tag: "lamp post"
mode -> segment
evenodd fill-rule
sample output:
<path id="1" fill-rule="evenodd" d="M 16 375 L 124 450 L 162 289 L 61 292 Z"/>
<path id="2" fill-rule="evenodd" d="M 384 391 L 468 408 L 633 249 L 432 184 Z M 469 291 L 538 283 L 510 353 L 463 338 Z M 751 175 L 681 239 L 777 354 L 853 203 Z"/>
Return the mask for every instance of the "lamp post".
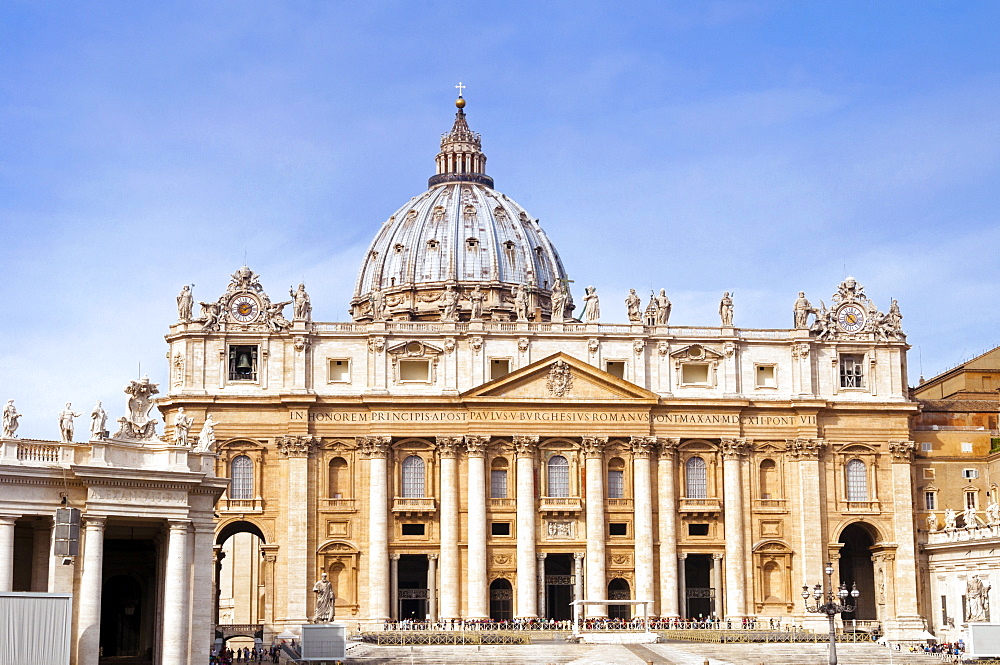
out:
<path id="1" fill-rule="evenodd" d="M 803 585 L 802 597 L 804 601 L 806 611 L 810 613 L 826 614 L 828 618 L 830 638 L 829 665 L 837 665 L 835 616 L 839 613 L 854 612 L 856 605 L 856 601 L 860 593 L 854 583 L 849 591 L 845 583 L 841 583 L 838 590 L 834 591 L 832 576 L 834 570 L 831 563 L 827 562 L 825 568 L 827 579 L 826 589 L 820 584 L 816 584 L 811 593 L 808 585 Z M 814 604 L 810 607 L 809 600 L 811 594 L 814 599 Z M 825 594 L 826 603 L 820 603 Z M 849 596 L 853 604 L 847 604 Z"/>

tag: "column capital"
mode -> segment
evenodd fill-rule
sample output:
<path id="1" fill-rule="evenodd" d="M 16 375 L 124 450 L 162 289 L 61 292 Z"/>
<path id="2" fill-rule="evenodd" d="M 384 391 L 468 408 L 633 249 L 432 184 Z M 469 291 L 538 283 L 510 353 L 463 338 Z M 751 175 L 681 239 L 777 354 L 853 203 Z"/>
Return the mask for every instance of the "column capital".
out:
<path id="1" fill-rule="evenodd" d="M 98 516 L 84 515 L 82 519 L 84 528 L 102 529 L 105 527 L 107 520 L 107 516 Z"/>
<path id="2" fill-rule="evenodd" d="M 574 560 L 578 561 L 582 561 L 585 557 L 585 553 L 583 552 L 574 552 L 573 555 Z"/>
<path id="3" fill-rule="evenodd" d="M 583 436 L 581 446 L 586 458 L 601 458 L 609 437 Z"/>
<path id="4" fill-rule="evenodd" d="M 688 555 L 687 553 L 678 553 L 677 556 L 678 560 L 682 560 L 680 561 L 686 560 L 686 559 Z"/>
<path id="5" fill-rule="evenodd" d="M 489 444 L 490 436 L 480 436 L 470 435 L 465 437 L 465 442 L 467 454 L 470 457 L 484 457 L 487 445 Z"/>
<path id="6" fill-rule="evenodd" d="M 721 560 L 725 557 L 723 553 L 713 553 L 712 556 L 713 560 Z"/>
<path id="7" fill-rule="evenodd" d="M 914 441 L 890 441 L 888 445 L 892 458 L 892 463 L 909 463 L 913 461 L 916 445 Z"/>
<path id="8" fill-rule="evenodd" d="M 457 437 L 436 437 L 436 446 L 440 457 L 444 459 L 453 459 L 457 457 L 463 442 L 463 437 L 459 436 Z"/>
<path id="9" fill-rule="evenodd" d="M 680 443 L 680 438 L 672 437 L 666 438 L 658 438 L 660 457 L 669 460 L 673 460 L 675 457 L 677 449 Z"/>
<path id="10" fill-rule="evenodd" d="M 793 458 L 797 458 L 802 460 L 819 458 L 827 444 L 826 439 L 817 438 L 815 439 L 801 438 L 786 440 L 786 448 Z"/>
<path id="11" fill-rule="evenodd" d="M 538 445 L 540 437 L 536 435 L 531 436 L 513 436 L 512 441 L 515 451 L 517 457 L 529 457 L 533 456 Z"/>
<path id="12" fill-rule="evenodd" d="M 0 515 L 0 526 L 14 526 L 15 522 L 20 517 L 16 515 Z"/>
<path id="13" fill-rule="evenodd" d="M 741 438 L 722 438 L 720 444 L 722 454 L 724 460 L 738 460 L 744 457 L 749 453 L 750 445 L 747 439 Z"/>
<path id="14" fill-rule="evenodd" d="M 439 554 L 437 553 L 428 553 L 427 556 L 430 561 L 437 561 Z M 397 553 L 397 559 L 399 555 Z"/>
<path id="15" fill-rule="evenodd" d="M 386 457 L 391 446 L 391 436 L 363 436 L 356 439 L 362 458 L 366 458 L 373 459 Z"/>
<path id="16" fill-rule="evenodd" d="M 389 554 L 389 559 L 393 561 L 398 561 L 401 557 L 400 553 L 394 552 L 393 552 Z"/>
<path id="17" fill-rule="evenodd" d="M 539 562 L 544 561 L 547 557 L 547 553 L 536 553 L 536 558 Z"/>
<path id="18" fill-rule="evenodd" d="M 190 530 L 191 524 L 190 520 L 171 519 L 167 521 L 168 532 L 181 532 L 186 533 Z"/>
<path id="19" fill-rule="evenodd" d="M 317 442 L 317 438 L 310 435 L 302 436 L 287 436 L 279 437 L 276 441 L 279 452 L 287 458 L 294 457 L 308 457 L 315 449 Z"/>
<path id="20" fill-rule="evenodd" d="M 643 459 L 650 459 L 655 449 L 657 441 L 655 436 L 632 436 L 630 441 L 633 457 Z"/>

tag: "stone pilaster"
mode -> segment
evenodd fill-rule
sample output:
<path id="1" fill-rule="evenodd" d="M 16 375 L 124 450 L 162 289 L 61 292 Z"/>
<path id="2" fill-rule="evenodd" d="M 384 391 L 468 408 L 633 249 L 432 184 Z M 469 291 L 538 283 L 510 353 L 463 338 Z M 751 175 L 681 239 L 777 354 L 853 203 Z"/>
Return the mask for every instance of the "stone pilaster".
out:
<path id="1" fill-rule="evenodd" d="M 824 439 L 814 439 L 801 438 L 786 441 L 786 447 L 792 459 L 798 459 L 798 503 L 800 507 L 798 518 L 799 541 L 798 550 L 801 554 L 801 572 L 803 580 L 812 579 L 824 570 L 826 555 L 824 545 L 828 540 L 825 534 L 825 521 L 822 506 L 822 493 L 820 473 L 820 458 L 826 445 Z"/>
<path id="2" fill-rule="evenodd" d="M 658 612 L 660 616 L 670 618 L 680 616 L 678 591 L 678 572 L 676 520 L 676 497 L 675 480 L 676 450 L 680 440 L 676 438 L 664 438 L 659 440 L 659 455 L 657 466 L 658 495 L 657 493 L 660 578 L 659 608 Z"/>
<path id="3" fill-rule="evenodd" d="M 459 518 L 458 455 L 463 443 L 463 437 L 437 437 L 436 443 L 440 461 L 441 485 L 441 506 L 440 521 L 441 547 L 440 552 L 441 584 L 440 588 L 441 600 L 440 605 L 441 619 L 461 619 L 461 563 L 459 549 Z"/>
<path id="4" fill-rule="evenodd" d="M 916 444 L 912 441 L 893 441 L 888 443 L 892 461 L 893 528 L 896 545 L 894 560 L 893 580 L 906 580 L 911 581 L 917 579 L 915 543 L 911 498 L 913 494 L 911 466 L 913 461 Z M 886 634 L 892 639 L 916 639 L 921 630 L 921 620 L 918 609 L 915 584 L 894 583 L 895 621 L 886 623 Z"/>
<path id="5" fill-rule="evenodd" d="M 582 438 L 582 447 L 585 458 L 585 473 L 586 481 L 585 494 L 587 539 L 586 576 L 586 593 L 588 599 L 602 599 L 607 597 L 606 563 L 606 544 L 605 523 L 603 453 L 608 437 L 593 437 L 587 436 Z M 595 605 L 588 608 L 588 615 L 597 618 L 607 617 L 607 607 L 603 605 Z"/>
<path id="6" fill-rule="evenodd" d="M 80 577 L 79 593 L 76 612 L 77 618 L 76 636 L 77 650 L 76 665 L 97 665 L 99 654 L 99 642 L 101 611 L 101 592 L 103 584 L 103 561 L 104 533 L 106 517 L 85 517 L 83 527 L 84 536 L 83 549 L 83 565 Z"/>
<path id="7" fill-rule="evenodd" d="M 467 600 L 466 617 L 472 619 L 489 619 L 489 590 L 487 580 L 487 519 L 486 506 L 487 488 L 486 484 L 485 451 L 490 437 L 480 436 L 466 436 L 468 498 L 467 517 L 468 523 L 467 550 L 467 585 L 466 596 Z"/>
<path id="8" fill-rule="evenodd" d="M 743 517 L 744 513 L 742 485 L 742 464 L 749 449 L 747 442 L 743 439 L 724 438 L 720 441 L 723 458 L 725 553 L 726 558 L 725 577 L 725 614 L 727 618 L 741 618 L 746 616 L 746 558 Z"/>
<path id="9" fill-rule="evenodd" d="M 635 599 L 653 601 L 655 597 L 654 584 L 653 499 L 651 476 L 651 459 L 656 449 L 656 438 L 651 436 L 631 437 L 631 445 L 633 460 L 634 497 L 635 587 Z"/>
<path id="10" fill-rule="evenodd" d="M 363 457 L 367 457 L 369 461 L 369 496 L 368 515 L 369 519 L 368 568 L 369 618 L 375 621 L 383 621 L 389 618 L 390 601 L 388 545 L 388 517 L 390 508 L 388 504 L 387 469 L 387 456 L 391 446 L 391 438 L 387 436 L 368 436 L 357 439 Z"/>
<path id="11" fill-rule="evenodd" d="M 188 539 L 190 524 L 187 520 L 169 520 L 168 525 L 168 532 L 163 601 L 163 630 L 160 662 L 164 665 L 188 665 L 190 647 L 189 642 L 189 618 L 190 600 L 189 596 L 191 564 L 188 555 Z"/>
<path id="12" fill-rule="evenodd" d="M 534 462 L 539 436 L 513 436 L 516 458 L 516 514 L 517 528 L 516 537 L 517 597 L 515 618 L 537 618 L 537 592 L 535 579 L 537 575 L 536 546 L 536 507 L 534 473 Z"/>
<path id="13" fill-rule="evenodd" d="M 0 516 L 0 592 L 12 592 L 13 576 L 14 544 L 15 523 L 16 516 Z"/>
<path id="14" fill-rule="evenodd" d="M 309 508 L 310 487 L 309 458 L 316 446 L 316 440 L 310 435 L 281 437 L 276 440 L 277 447 L 286 464 L 285 507 L 284 521 L 286 550 L 286 581 L 285 585 L 286 603 L 285 620 L 293 624 L 300 624 L 308 621 L 307 605 L 311 587 L 310 575 L 314 562 L 308 539 L 310 517 L 313 513 Z"/>

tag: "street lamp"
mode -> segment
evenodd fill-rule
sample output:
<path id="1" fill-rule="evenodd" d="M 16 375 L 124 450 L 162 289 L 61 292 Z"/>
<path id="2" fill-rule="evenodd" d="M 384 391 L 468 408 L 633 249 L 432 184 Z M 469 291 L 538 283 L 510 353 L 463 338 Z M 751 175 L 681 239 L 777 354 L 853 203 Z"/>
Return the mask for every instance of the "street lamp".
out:
<path id="1" fill-rule="evenodd" d="M 827 582 L 825 594 L 826 602 L 821 604 L 824 594 L 823 584 L 816 584 L 811 593 L 808 585 L 803 585 L 802 597 L 804 601 L 806 611 L 810 613 L 826 614 L 829 621 L 830 646 L 829 659 L 829 665 L 837 665 L 835 615 L 839 613 L 852 612 L 856 609 L 856 601 L 860 594 L 855 583 L 850 591 L 843 581 L 835 593 L 832 578 L 834 570 L 832 565 L 829 561 L 825 567 Z M 810 607 L 809 600 L 811 594 L 814 599 L 814 604 Z M 853 604 L 846 604 L 849 596 Z"/>

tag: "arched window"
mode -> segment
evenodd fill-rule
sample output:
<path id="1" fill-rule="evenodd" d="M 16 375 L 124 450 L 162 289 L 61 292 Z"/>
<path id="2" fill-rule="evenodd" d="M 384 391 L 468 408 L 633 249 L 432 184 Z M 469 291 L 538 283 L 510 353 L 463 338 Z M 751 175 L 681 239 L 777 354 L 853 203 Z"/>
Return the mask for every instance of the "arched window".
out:
<path id="1" fill-rule="evenodd" d="M 685 466 L 685 489 L 687 498 L 707 498 L 707 477 L 706 462 L 700 457 L 696 456 L 688 459 Z"/>
<path id="2" fill-rule="evenodd" d="M 858 459 L 851 459 L 846 466 L 847 492 L 847 501 L 867 501 L 869 496 L 868 491 L 867 472 L 865 463 Z"/>
<path id="3" fill-rule="evenodd" d="M 775 461 L 771 459 L 765 459 L 760 463 L 759 472 L 759 490 L 761 499 L 771 499 L 778 498 L 780 494 L 777 487 L 777 470 Z"/>
<path id="4" fill-rule="evenodd" d="M 423 459 L 416 455 L 412 455 L 405 458 L 402 464 L 402 498 L 421 498 L 425 497 L 425 465 Z"/>
<path id="5" fill-rule="evenodd" d="M 608 600 L 631 600 L 630 587 L 627 581 L 621 578 L 615 578 L 608 583 Z M 609 605 L 607 609 L 609 618 L 614 619 L 629 620 L 631 617 L 631 607 L 628 605 Z"/>
<path id="6" fill-rule="evenodd" d="M 624 462 L 621 458 L 615 457 L 610 460 L 608 466 L 607 491 L 607 498 L 614 499 L 619 499 L 624 498 Z"/>
<path id="7" fill-rule="evenodd" d="M 507 471 L 507 460 L 502 457 L 498 457 L 491 463 L 490 494 L 491 498 L 501 499 L 508 498 Z"/>
<path id="8" fill-rule="evenodd" d="M 347 492 L 348 481 L 349 477 L 347 473 L 348 467 L 346 460 L 340 457 L 331 459 L 328 466 L 328 497 L 337 499 L 342 498 Z"/>
<path id="9" fill-rule="evenodd" d="M 247 455 L 239 455 L 232 460 L 231 465 L 231 482 L 229 490 L 229 495 L 230 499 L 243 500 L 249 500 L 254 498 L 253 477 L 253 462 Z"/>
<path id="10" fill-rule="evenodd" d="M 547 469 L 547 481 L 548 496 L 553 497 L 569 497 L 569 467 L 567 459 L 560 455 L 554 455 L 548 460 Z"/>

